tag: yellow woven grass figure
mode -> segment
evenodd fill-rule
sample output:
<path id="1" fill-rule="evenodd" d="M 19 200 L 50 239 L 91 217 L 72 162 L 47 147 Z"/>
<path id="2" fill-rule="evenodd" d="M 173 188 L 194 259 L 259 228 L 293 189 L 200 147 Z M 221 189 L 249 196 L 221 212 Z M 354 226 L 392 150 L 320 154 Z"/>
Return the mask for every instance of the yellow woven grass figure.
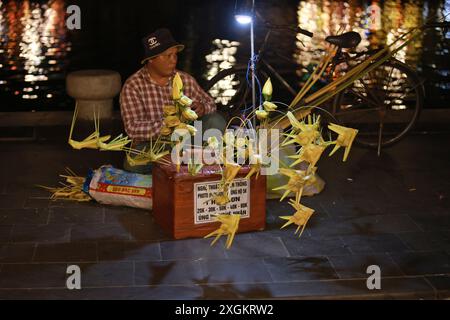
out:
<path id="1" fill-rule="evenodd" d="M 336 151 L 342 147 L 346 148 L 345 149 L 343 161 L 345 162 L 347 159 L 353 143 L 355 138 L 358 133 L 358 130 L 341 126 L 334 124 L 329 124 L 329 129 L 339 134 L 339 135 L 335 143 L 336 144 L 334 149 L 333 150 L 330 154 L 331 157 Z"/>
<path id="2" fill-rule="evenodd" d="M 250 156 L 251 162 L 251 169 L 247 176 L 246 175 L 246 179 L 250 179 L 252 176 L 256 174 L 256 179 L 258 178 L 261 170 L 262 164 L 262 156 L 257 154 L 254 154 Z"/>
<path id="3" fill-rule="evenodd" d="M 305 146 L 314 142 L 319 139 L 321 135 L 319 130 L 320 124 L 320 116 L 316 119 L 312 120 L 311 116 L 308 116 L 308 123 L 298 121 L 294 115 L 290 112 L 288 112 L 287 115 L 290 122 L 293 128 L 292 133 L 285 135 L 288 137 L 282 145 L 285 146 L 296 143 L 302 146 Z"/>
<path id="4" fill-rule="evenodd" d="M 195 176 L 201 171 L 204 166 L 202 163 L 198 164 L 194 163 L 191 158 L 188 163 L 188 171 L 190 175 Z"/>
<path id="5" fill-rule="evenodd" d="M 278 172 L 289 177 L 290 178 L 287 184 L 272 190 L 276 191 L 281 190 L 286 190 L 282 197 L 281 196 L 280 202 L 291 193 L 295 193 L 297 201 L 301 200 L 302 193 L 305 186 L 309 177 L 306 171 L 297 170 L 281 168 Z"/>
<path id="6" fill-rule="evenodd" d="M 239 172 L 241 168 L 241 166 L 235 163 L 226 163 L 223 172 L 223 182 L 227 184 L 231 184 Z"/>
<path id="7" fill-rule="evenodd" d="M 217 205 L 222 205 L 222 206 L 227 204 L 230 202 L 229 193 L 229 189 L 228 185 L 223 185 L 221 186 L 220 187 L 221 191 L 214 197 L 214 200 Z"/>
<path id="8" fill-rule="evenodd" d="M 289 156 L 289 158 L 296 159 L 298 159 L 290 165 L 293 167 L 300 163 L 305 161 L 309 163 L 311 166 L 315 166 L 319 160 L 326 148 L 326 146 L 322 145 L 309 144 L 302 147 L 298 155 Z"/>
<path id="9" fill-rule="evenodd" d="M 170 151 L 166 150 L 165 145 L 160 142 L 160 137 L 155 141 L 150 139 L 149 150 L 145 147 L 143 150 L 139 150 L 131 148 L 124 148 L 124 151 L 127 151 L 127 159 L 130 166 L 134 166 L 145 165 L 156 162 L 167 164 L 171 163 L 170 161 L 164 158 L 164 157 L 170 153 Z"/>
<path id="10" fill-rule="evenodd" d="M 144 155 L 139 155 L 133 158 L 128 152 L 126 155 L 128 164 L 132 167 L 148 165 L 151 161 L 151 160 Z"/>
<path id="11" fill-rule="evenodd" d="M 239 215 L 217 215 L 216 220 L 222 223 L 220 227 L 216 230 L 204 237 L 205 239 L 213 236 L 217 236 L 216 237 L 211 244 L 212 247 L 218 240 L 222 236 L 228 236 L 226 242 L 226 249 L 230 249 L 236 233 L 238 229 L 241 216 Z"/>
<path id="12" fill-rule="evenodd" d="M 163 107 L 163 112 L 165 117 L 170 116 L 176 115 L 177 114 L 177 110 L 176 106 L 172 105 L 167 105 Z"/>
<path id="13" fill-rule="evenodd" d="M 173 80 L 173 100 L 177 101 L 181 99 L 182 96 L 183 86 L 182 80 L 179 74 L 180 73 L 176 73 Z"/>
<path id="14" fill-rule="evenodd" d="M 317 169 L 317 167 L 309 167 L 308 169 L 309 173 L 306 178 L 305 181 L 306 179 L 305 187 L 312 186 L 316 189 L 320 189 L 320 182 L 317 177 L 316 173 Z"/>
<path id="15" fill-rule="evenodd" d="M 112 137 L 110 136 L 99 137 L 99 132 L 98 134 L 97 130 L 82 141 L 76 141 L 72 139 L 72 137 L 76 121 L 78 114 L 78 105 L 76 105 L 75 108 L 72 120 L 69 136 L 68 140 L 68 144 L 74 149 L 78 150 L 85 149 L 98 149 L 98 141 L 103 142 L 109 141 L 108 140 Z"/>
<path id="16" fill-rule="evenodd" d="M 100 122 L 99 115 L 96 115 L 94 111 L 94 116 L 95 132 L 97 137 L 98 137 L 97 141 L 97 145 L 100 150 L 103 151 L 123 151 L 126 145 L 130 144 L 132 142 L 131 141 L 127 136 L 123 136 L 123 134 L 121 134 L 111 141 L 107 143 L 103 142 L 99 137 L 100 137 Z"/>
<path id="17" fill-rule="evenodd" d="M 182 113 L 183 118 L 187 121 L 194 121 L 198 119 L 198 116 L 196 112 L 190 108 L 188 107 L 183 110 Z"/>
<path id="18" fill-rule="evenodd" d="M 171 116 L 167 116 L 164 120 L 165 127 L 172 128 L 176 127 L 181 124 L 181 122 L 179 118 L 175 115 Z"/>
<path id="19" fill-rule="evenodd" d="M 281 216 L 280 218 L 284 220 L 287 220 L 288 222 L 284 224 L 281 228 L 282 229 L 292 224 L 296 224 L 298 227 L 295 233 L 296 235 L 299 231 L 301 227 L 302 229 L 299 235 L 300 238 L 308 222 L 312 215 L 315 211 L 312 209 L 302 205 L 302 204 L 298 203 L 291 199 L 290 202 L 291 206 L 296 210 L 296 213 L 292 216 Z"/>
<path id="20" fill-rule="evenodd" d="M 237 164 L 233 163 L 226 163 L 222 175 L 222 180 L 220 185 L 220 189 L 219 193 L 215 196 L 214 201 L 215 199 L 216 204 L 220 205 L 224 205 L 230 202 L 229 195 L 229 189 L 233 181 L 239 172 L 241 168 L 241 166 Z"/>
<path id="21" fill-rule="evenodd" d="M 70 168 L 66 168 L 67 175 L 59 175 L 67 181 L 64 183 L 59 183 L 63 186 L 59 187 L 55 187 L 37 186 L 47 190 L 52 193 L 50 200 L 55 201 L 60 200 L 64 200 L 82 202 L 87 202 L 93 200 L 90 196 L 83 191 L 83 186 L 87 178 L 77 176 Z"/>

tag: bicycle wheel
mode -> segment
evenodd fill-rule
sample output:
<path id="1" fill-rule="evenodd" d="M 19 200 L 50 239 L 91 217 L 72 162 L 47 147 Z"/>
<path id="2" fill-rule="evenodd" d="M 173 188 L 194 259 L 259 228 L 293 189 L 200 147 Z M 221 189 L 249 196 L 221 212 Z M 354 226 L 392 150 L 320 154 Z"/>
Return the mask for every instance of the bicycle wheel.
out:
<path id="1" fill-rule="evenodd" d="M 337 120 L 344 124 L 359 130 L 356 143 L 362 146 L 374 148 L 380 146 L 384 147 L 389 146 L 397 142 L 411 130 L 418 118 L 423 104 L 424 95 L 423 88 L 418 77 L 414 71 L 406 65 L 396 60 L 392 60 L 381 65 L 370 72 L 361 79 L 354 82 L 352 86 L 338 94 L 333 101 L 332 112 Z"/>
<path id="2" fill-rule="evenodd" d="M 251 102 L 251 91 L 248 87 L 246 78 L 247 72 L 247 67 L 244 66 L 240 67 L 236 67 L 220 71 L 216 76 L 209 80 L 205 87 L 205 91 L 211 95 L 215 101 L 219 111 L 225 114 L 229 118 L 235 115 L 239 114 L 239 110 L 243 110 L 247 107 L 247 103 Z"/>
<path id="3" fill-rule="evenodd" d="M 205 91 L 213 97 L 216 103 L 218 110 L 226 115 L 229 119 L 235 116 L 240 116 L 244 111 L 248 111 L 252 104 L 252 91 L 247 82 L 247 66 L 238 66 L 232 68 L 223 70 L 211 79 L 208 82 L 205 86 Z M 264 81 L 268 77 L 264 72 L 260 75 L 263 77 L 260 81 Z M 259 102 L 259 97 L 256 98 Z"/>

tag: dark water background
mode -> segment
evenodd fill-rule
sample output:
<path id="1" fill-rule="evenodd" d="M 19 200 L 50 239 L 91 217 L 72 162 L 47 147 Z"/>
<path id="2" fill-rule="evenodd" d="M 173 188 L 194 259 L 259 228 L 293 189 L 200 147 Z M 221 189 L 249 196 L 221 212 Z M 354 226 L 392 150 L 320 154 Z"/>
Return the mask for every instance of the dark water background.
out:
<path id="1" fill-rule="evenodd" d="M 185 44 L 186 48 L 179 58 L 179 67 L 193 74 L 202 83 L 222 69 L 246 62 L 249 58 L 249 29 L 233 22 L 235 0 L 173 0 L 155 1 L 83 0 L 69 1 L 63 0 L 37 1 L 0 0 L 0 111 L 49 110 L 66 110 L 73 107 L 73 102 L 65 93 L 65 76 L 71 71 L 83 69 L 100 68 L 118 70 L 124 80 L 139 68 L 142 55 L 141 38 L 159 27 L 169 27 L 178 41 Z M 264 18 L 273 23 L 298 25 L 313 32 L 319 37 L 345 30 L 355 30 L 364 37 L 359 50 L 391 41 L 407 29 L 429 21 L 441 20 L 450 13 L 450 0 L 427 1 L 401 0 L 370 1 L 360 0 L 339 1 L 305 0 L 256 0 L 258 10 Z M 418 40 L 403 50 L 397 57 L 414 67 L 426 82 L 426 108 L 449 108 L 450 88 L 450 66 L 449 57 L 450 33 L 444 34 L 440 29 L 431 29 Z M 291 62 L 287 63 L 268 53 L 271 63 L 295 82 L 299 83 L 306 67 L 316 62 L 320 54 L 321 43 L 316 39 L 312 40 L 287 32 L 278 32 L 270 39 L 270 49 L 290 58 Z M 82 12 L 82 30 L 70 31 L 65 27 L 66 7 L 69 3 L 79 5 Z M 266 30 L 256 25 L 256 45 L 262 41 Z"/>

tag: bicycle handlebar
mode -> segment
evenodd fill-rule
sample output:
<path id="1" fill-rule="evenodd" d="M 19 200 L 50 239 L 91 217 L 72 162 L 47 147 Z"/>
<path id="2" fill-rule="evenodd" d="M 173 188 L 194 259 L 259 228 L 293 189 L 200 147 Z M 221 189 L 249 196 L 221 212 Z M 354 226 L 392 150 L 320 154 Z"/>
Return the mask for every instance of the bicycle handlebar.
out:
<path id="1" fill-rule="evenodd" d="M 429 23 L 425 24 L 424 27 L 427 28 L 450 28 L 450 22 L 448 21 L 444 21 L 446 22 Z"/>
<path id="2" fill-rule="evenodd" d="M 268 29 L 272 29 L 289 30 L 295 32 L 300 33 L 311 38 L 315 35 L 311 32 L 307 30 L 301 28 L 288 25 L 276 25 L 266 22 L 266 27 L 270 28 Z"/>
<path id="3" fill-rule="evenodd" d="M 313 33 L 309 31 L 298 27 L 297 30 L 300 33 L 311 38 L 313 38 L 314 34 Z"/>

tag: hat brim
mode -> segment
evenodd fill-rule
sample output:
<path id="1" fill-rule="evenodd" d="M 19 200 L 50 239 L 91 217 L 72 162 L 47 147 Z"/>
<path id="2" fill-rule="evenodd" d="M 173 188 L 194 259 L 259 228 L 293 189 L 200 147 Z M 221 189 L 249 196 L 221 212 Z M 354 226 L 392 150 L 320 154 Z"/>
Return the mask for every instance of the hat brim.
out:
<path id="1" fill-rule="evenodd" d="M 173 48 L 177 48 L 178 50 L 178 52 L 180 52 L 184 50 L 185 46 L 181 44 L 177 44 L 177 45 L 172 46 L 166 49 L 162 52 L 152 56 L 148 57 L 147 57 L 141 61 L 141 64 L 144 64 L 149 60 L 157 57 L 164 53 L 166 51 Z"/>

